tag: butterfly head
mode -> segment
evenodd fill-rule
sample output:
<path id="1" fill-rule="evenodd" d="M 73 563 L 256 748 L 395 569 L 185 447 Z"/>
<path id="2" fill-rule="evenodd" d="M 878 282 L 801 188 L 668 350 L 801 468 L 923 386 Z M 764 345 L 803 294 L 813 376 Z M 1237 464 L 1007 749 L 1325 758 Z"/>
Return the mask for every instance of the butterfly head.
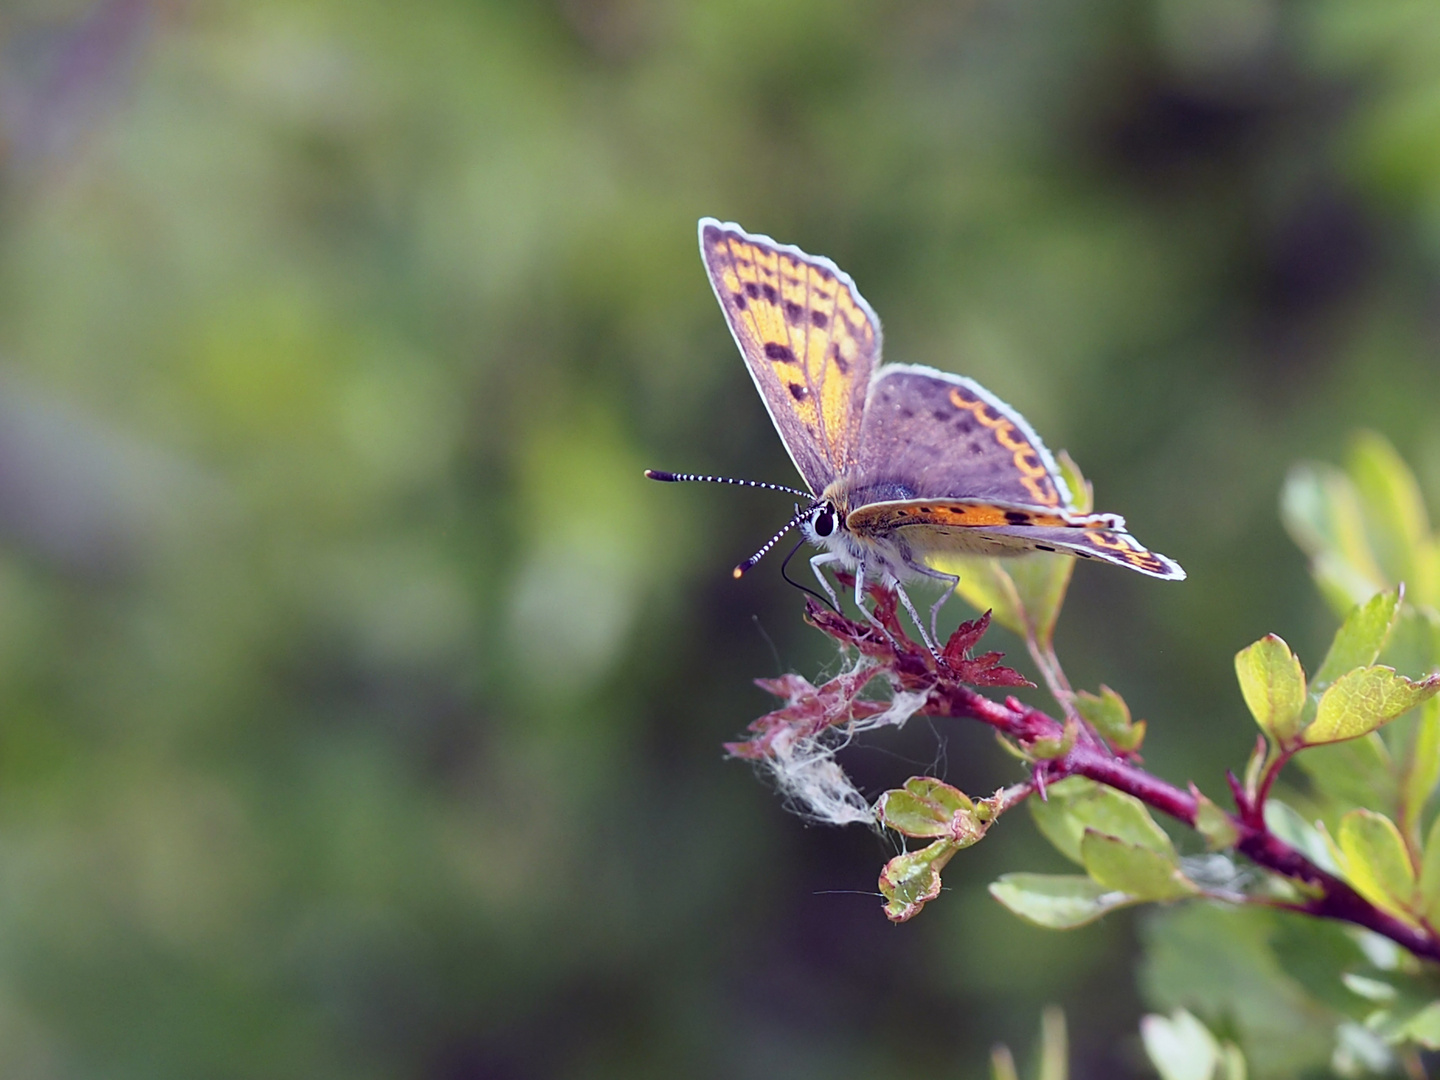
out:
<path id="1" fill-rule="evenodd" d="M 827 541 L 845 528 L 845 515 L 833 500 L 825 499 L 814 504 L 800 521 L 799 526 L 807 541 L 816 546 L 828 546 Z"/>

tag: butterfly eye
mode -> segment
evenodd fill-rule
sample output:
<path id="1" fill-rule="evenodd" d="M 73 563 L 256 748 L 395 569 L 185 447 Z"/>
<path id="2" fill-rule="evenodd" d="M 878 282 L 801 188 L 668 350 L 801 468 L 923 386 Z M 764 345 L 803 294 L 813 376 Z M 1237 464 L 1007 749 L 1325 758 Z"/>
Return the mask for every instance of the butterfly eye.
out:
<path id="1" fill-rule="evenodd" d="M 822 537 L 827 537 L 834 531 L 835 521 L 833 509 L 827 505 L 819 513 L 814 520 L 812 527 L 816 535 Z"/>

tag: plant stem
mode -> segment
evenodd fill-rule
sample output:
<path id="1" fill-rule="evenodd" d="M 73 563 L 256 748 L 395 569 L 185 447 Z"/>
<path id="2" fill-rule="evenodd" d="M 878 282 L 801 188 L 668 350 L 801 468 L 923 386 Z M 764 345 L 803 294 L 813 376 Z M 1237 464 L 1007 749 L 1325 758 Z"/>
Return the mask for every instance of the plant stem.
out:
<path id="1" fill-rule="evenodd" d="M 1319 893 L 1312 899 L 1284 906 L 1314 916 L 1349 922 L 1381 934 L 1417 955 L 1440 963 L 1440 940 L 1378 909 L 1343 881 L 1321 869 L 1269 831 L 1251 805 L 1241 805 L 1239 814 L 1231 816 L 1240 836 L 1235 848 L 1255 863 L 1286 877 L 1299 880 Z M 1080 775 L 1133 796 L 1149 806 L 1191 827 L 1195 826 L 1198 798 L 1095 745 L 1077 743 L 1062 757 L 1046 763 L 1043 779 L 1051 783 L 1072 775 Z M 1062 737 L 1063 723 L 1011 697 L 1002 705 L 968 688 L 954 684 L 938 686 L 924 712 L 930 715 L 975 719 L 989 724 L 1023 744 Z"/>

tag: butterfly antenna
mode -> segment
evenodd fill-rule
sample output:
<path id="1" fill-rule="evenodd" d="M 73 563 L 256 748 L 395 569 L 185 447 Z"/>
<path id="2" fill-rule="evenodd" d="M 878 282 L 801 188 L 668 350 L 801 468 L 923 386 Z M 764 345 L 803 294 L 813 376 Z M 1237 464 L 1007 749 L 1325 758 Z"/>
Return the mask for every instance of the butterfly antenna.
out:
<path id="1" fill-rule="evenodd" d="M 673 473 L 659 470 L 647 469 L 644 475 L 649 479 L 665 482 L 706 482 L 778 491 L 813 500 L 813 493 L 778 484 L 714 476 L 682 473 Z"/>
<path id="2" fill-rule="evenodd" d="M 737 579 L 761 560 L 788 532 L 799 524 L 814 510 L 817 503 L 813 503 L 800 510 L 792 518 L 753 555 L 735 567 L 732 575 Z"/>

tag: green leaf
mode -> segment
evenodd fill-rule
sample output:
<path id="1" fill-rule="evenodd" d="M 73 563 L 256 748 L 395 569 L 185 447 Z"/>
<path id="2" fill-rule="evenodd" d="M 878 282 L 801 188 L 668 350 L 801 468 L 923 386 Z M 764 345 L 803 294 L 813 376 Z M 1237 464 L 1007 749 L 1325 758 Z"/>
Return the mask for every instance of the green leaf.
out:
<path id="1" fill-rule="evenodd" d="M 1329 650 L 1311 684 L 1311 693 L 1320 694 L 1342 675 L 1356 668 L 1373 664 L 1389 639 L 1398 619 L 1403 599 L 1403 585 L 1393 589 L 1378 593 L 1365 603 L 1357 605 L 1351 610 L 1335 635 Z"/>
<path id="2" fill-rule="evenodd" d="M 1197 802 L 1195 827 L 1205 840 L 1208 851 L 1217 851 L 1232 848 L 1239 841 L 1239 829 L 1233 819 L 1219 806 L 1192 786 L 1191 790 Z"/>
<path id="3" fill-rule="evenodd" d="M 1440 1001 L 1433 1001 L 1415 1013 L 1398 1026 L 1394 1033 L 1395 1041 L 1412 1042 L 1428 1050 L 1440 1050 Z"/>
<path id="4" fill-rule="evenodd" d="M 1433 536 L 1417 546 L 1415 574 L 1410 581 L 1412 602 L 1432 608 L 1440 607 L 1440 537 Z M 1435 661 L 1440 664 L 1440 652 L 1436 653 Z"/>
<path id="5" fill-rule="evenodd" d="M 1140 990 L 1152 1009 L 1165 1012 L 1184 1007 L 1211 1024 L 1224 1021 L 1226 1032 L 1244 1046 L 1256 1077 L 1285 1078 L 1326 1075 L 1337 1013 L 1319 1004 L 1307 988 L 1316 983 L 1333 985 L 1340 1000 L 1350 999 L 1339 985 L 1339 972 L 1361 961 L 1351 937 L 1336 924 L 1253 905 L 1237 906 L 1191 902 L 1152 910 L 1137 926 L 1143 943 L 1139 974 Z M 1277 955 L 1275 943 L 1288 937 L 1291 941 L 1286 956 Z M 1294 956 L 1314 965 L 1308 971 Z"/>
<path id="6" fill-rule="evenodd" d="M 1305 702 L 1306 685 L 1305 676 L 1298 659 L 1283 640 L 1276 635 L 1270 634 L 1240 651 L 1235 658 L 1235 669 L 1245 701 L 1260 728 L 1279 743 L 1288 747 L 1300 728 L 1301 715 Z"/>
<path id="7" fill-rule="evenodd" d="M 1379 733 L 1372 733 L 1359 739 L 1308 749 L 1295 760 L 1307 774 L 1318 792 L 1338 807 L 1337 811 L 1362 805 L 1394 816 L 1399 814 L 1394 760 Z"/>
<path id="8" fill-rule="evenodd" d="M 1020 599 L 1013 581 L 998 558 L 977 556 L 946 555 L 935 558 L 934 565 L 939 570 L 960 576 L 955 591 L 963 600 L 978 612 L 990 611 L 993 621 L 1022 637 L 1026 637 L 1026 621 Z"/>
<path id="9" fill-rule="evenodd" d="M 1342 614 L 1391 584 L 1378 567 L 1364 529 L 1365 510 L 1354 483 L 1344 473 L 1325 465 L 1300 465 L 1291 470 L 1283 487 L 1281 503 L 1282 520 L 1298 545 L 1310 556 L 1312 572 L 1326 597 Z"/>
<path id="10" fill-rule="evenodd" d="M 1049 1006 L 1042 1011 L 1040 1061 L 1036 1080 L 1068 1080 L 1069 1065 L 1068 1037 L 1064 1011 L 1055 1006 Z"/>
<path id="11" fill-rule="evenodd" d="M 1128 707 L 1119 694 L 1107 686 L 1101 685 L 1099 696 L 1082 690 L 1075 695 L 1074 702 L 1082 717 L 1121 752 L 1137 750 L 1144 737 L 1145 722 L 1133 723 Z"/>
<path id="12" fill-rule="evenodd" d="M 936 559 L 937 568 L 960 576 L 956 591 L 976 611 L 991 611 L 993 620 L 1022 637 L 1048 648 L 1075 562 L 1072 557 L 1038 552 L 1002 560 L 992 557 L 960 555 L 946 555 Z"/>
<path id="13" fill-rule="evenodd" d="M 885 914 L 892 922 L 903 922 L 918 914 L 925 904 L 937 896 L 941 887 L 941 870 L 962 846 L 948 839 L 939 839 L 919 851 L 905 853 L 890 860 L 883 869 L 879 881 L 879 888 L 886 901 Z"/>
<path id="14" fill-rule="evenodd" d="M 938 779 L 927 777 L 913 777 L 900 789 L 889 791 L 881 796 L 877 808 L 883 824 L 905 835 L 920 838 L 946 837 L 966 847 L 980 838 L 984 830 L 974 815 L 974 803 L 962 792 Z"/>
<path id="15" fill-rule="evenodd" d="M 1342 980 L 1347 989 L 1368 1001 L 1376 1003 L 1386 1003 L 1394 1001 L 1398 995 L 1397 989 L 1391 984 L 1382 980 L 1360 975 L 1353 972 L 1347 972 L 1342 975 Z"/>
<path id="16" fill-rule="evenodd" d="M 991 1080 L 1019 1080 L 1019 1076 L 1012 1053 L 1006 1045 L 1000 1044 L 992 1048 L 991 1059 Z"/>
<path id="17" fill-rule="evenodd" d="M 1410 754 L 1401 760 L 1402 779 L 1400 816 L 1418 837 L 1418 826 L 1424 806 L 1440 777 L 1440 697 L 1433 697 L 1421 707 L 1413 738 Z"/>
<path id="18" fill-rule="evenodd" d="M 1440 925 L 1440 817 L 1437 818 L 1430 828 L 1422 854 L 1419 884 L 1421 910 L 1427 920 L 1434 925 Z"/>
<path id="19" fill-rule="evenodd" d="M 1033 796 L 1027 803 L 1041 833 L 1063 854 L 1077 864 L 1082 864 L 1081 843 L 1086 830 L 1091 829 L 1161 853 L 1172 860 L 1175 856 L 1173 845 L 1168 836 L 1151 816 L 1147 807 L 1136 798 L 1082 777 L 1071 777 L 1049 786 L 1045 802 Z"/>
<path id="20" fill-rule="evenodd" d="M 1286 803 L 1272 796 L 1265 804 L 1264 815 L 1266 827 L 1277 837 L 1298 851 L 1318 867 L 1337 876 L 1342 876 L 1342 869 L 1332 855 L 1330 846 L 1321 832 Z"/>
<path id="21" fill-rule="evenodd" d="M 1035 760 L 1050 760 L 1065 756 L 1074 745 L 1079 733 L 1079 723 L 1072 718 L 1066 721 L 1060 738 L 1040 738 L 1029 744 L 1029 756 Z"/>
<path id="22" fill-rule="evenodd" d="M 1218 1064 L 1216 1073 L 1215 1080 L 1247 1080 L 1248 1070 L 1245 1057 L 1239 1046 L 1232 1042 L 1226 1041 L 1221 1045 L 1221 1058 Z"/>
<path id="23" fill-rule="evenodd" d="M 1168 858 L 1161 852 L 1087 829 L 1081 843 L 1081 855 L 1088 874 L 1098 883 L 1107 888 L 1125 892 L 1142 900 L 1153 901 L 1171 900 L 1198 893 L 1198 888 L 1181 873 L 1173 853 Z"/>
<path id="24" fill-rule="evenodd" d="M 1140 1024 L 1142 1039 L 1147 1055 L 1163 1080 L 1212 1080 L 1221 1061 L 1221 1047 L 1205 1025 L 1184 1009 L 1178 1009 L 1168 1018 L 1153 1014 L 1143 1017 Z"/>
<path id="25" fill-rule="evenodd" d="M 1388 667 L 1377 666 L 1358 669 L 1338 678 L 1321 697 L 1315 720 L 1302 732 L 1302 742 L 1311 746 L 1357 738 L 1382 726 L 1432 697 L 1440 688 L 1440 675 L 1433 675 L 1419 682 L 1413 682 Z"/>
<path id="26" fill-rule="evenodd" d="M 1402 836 L 1394 824 L 1386 816 L 1364 809 L 1355 809 L 1342 817 L 1336 841 L 1343 858 L 1343 870 L 1351 885 L 1370 902 L 1394 914 L 1409 918 L 1416 907 L 1417 881 Z"/>
<path id="27" fill-rule="evenodd" d="M 1411 580 L 1415 571 L 1417 546 L 1428 537 L 1429 529 L 1424 503 L 1413 473 L 1388 441 L 1375 432 L 1360 432 L 1353 438 L 1346 465 L 1367 511 L 1363 519 L 1372 549 L 1383 573 L 1392 582 Z"/>
<path id="28" fill-rule="evenodd" d="M 1071 929 L 1091 922 L 1110 911 L 1138 902 L 1136 898 L 1121 892 L 1107 889 L 1088 877 L 1080 875 L 1052 875 L 1028 873 L 1013 873 L 1004 875 L 988 887 L 991 895 L 1014 914 L 1037 925 L 1052 929 Z"/>

